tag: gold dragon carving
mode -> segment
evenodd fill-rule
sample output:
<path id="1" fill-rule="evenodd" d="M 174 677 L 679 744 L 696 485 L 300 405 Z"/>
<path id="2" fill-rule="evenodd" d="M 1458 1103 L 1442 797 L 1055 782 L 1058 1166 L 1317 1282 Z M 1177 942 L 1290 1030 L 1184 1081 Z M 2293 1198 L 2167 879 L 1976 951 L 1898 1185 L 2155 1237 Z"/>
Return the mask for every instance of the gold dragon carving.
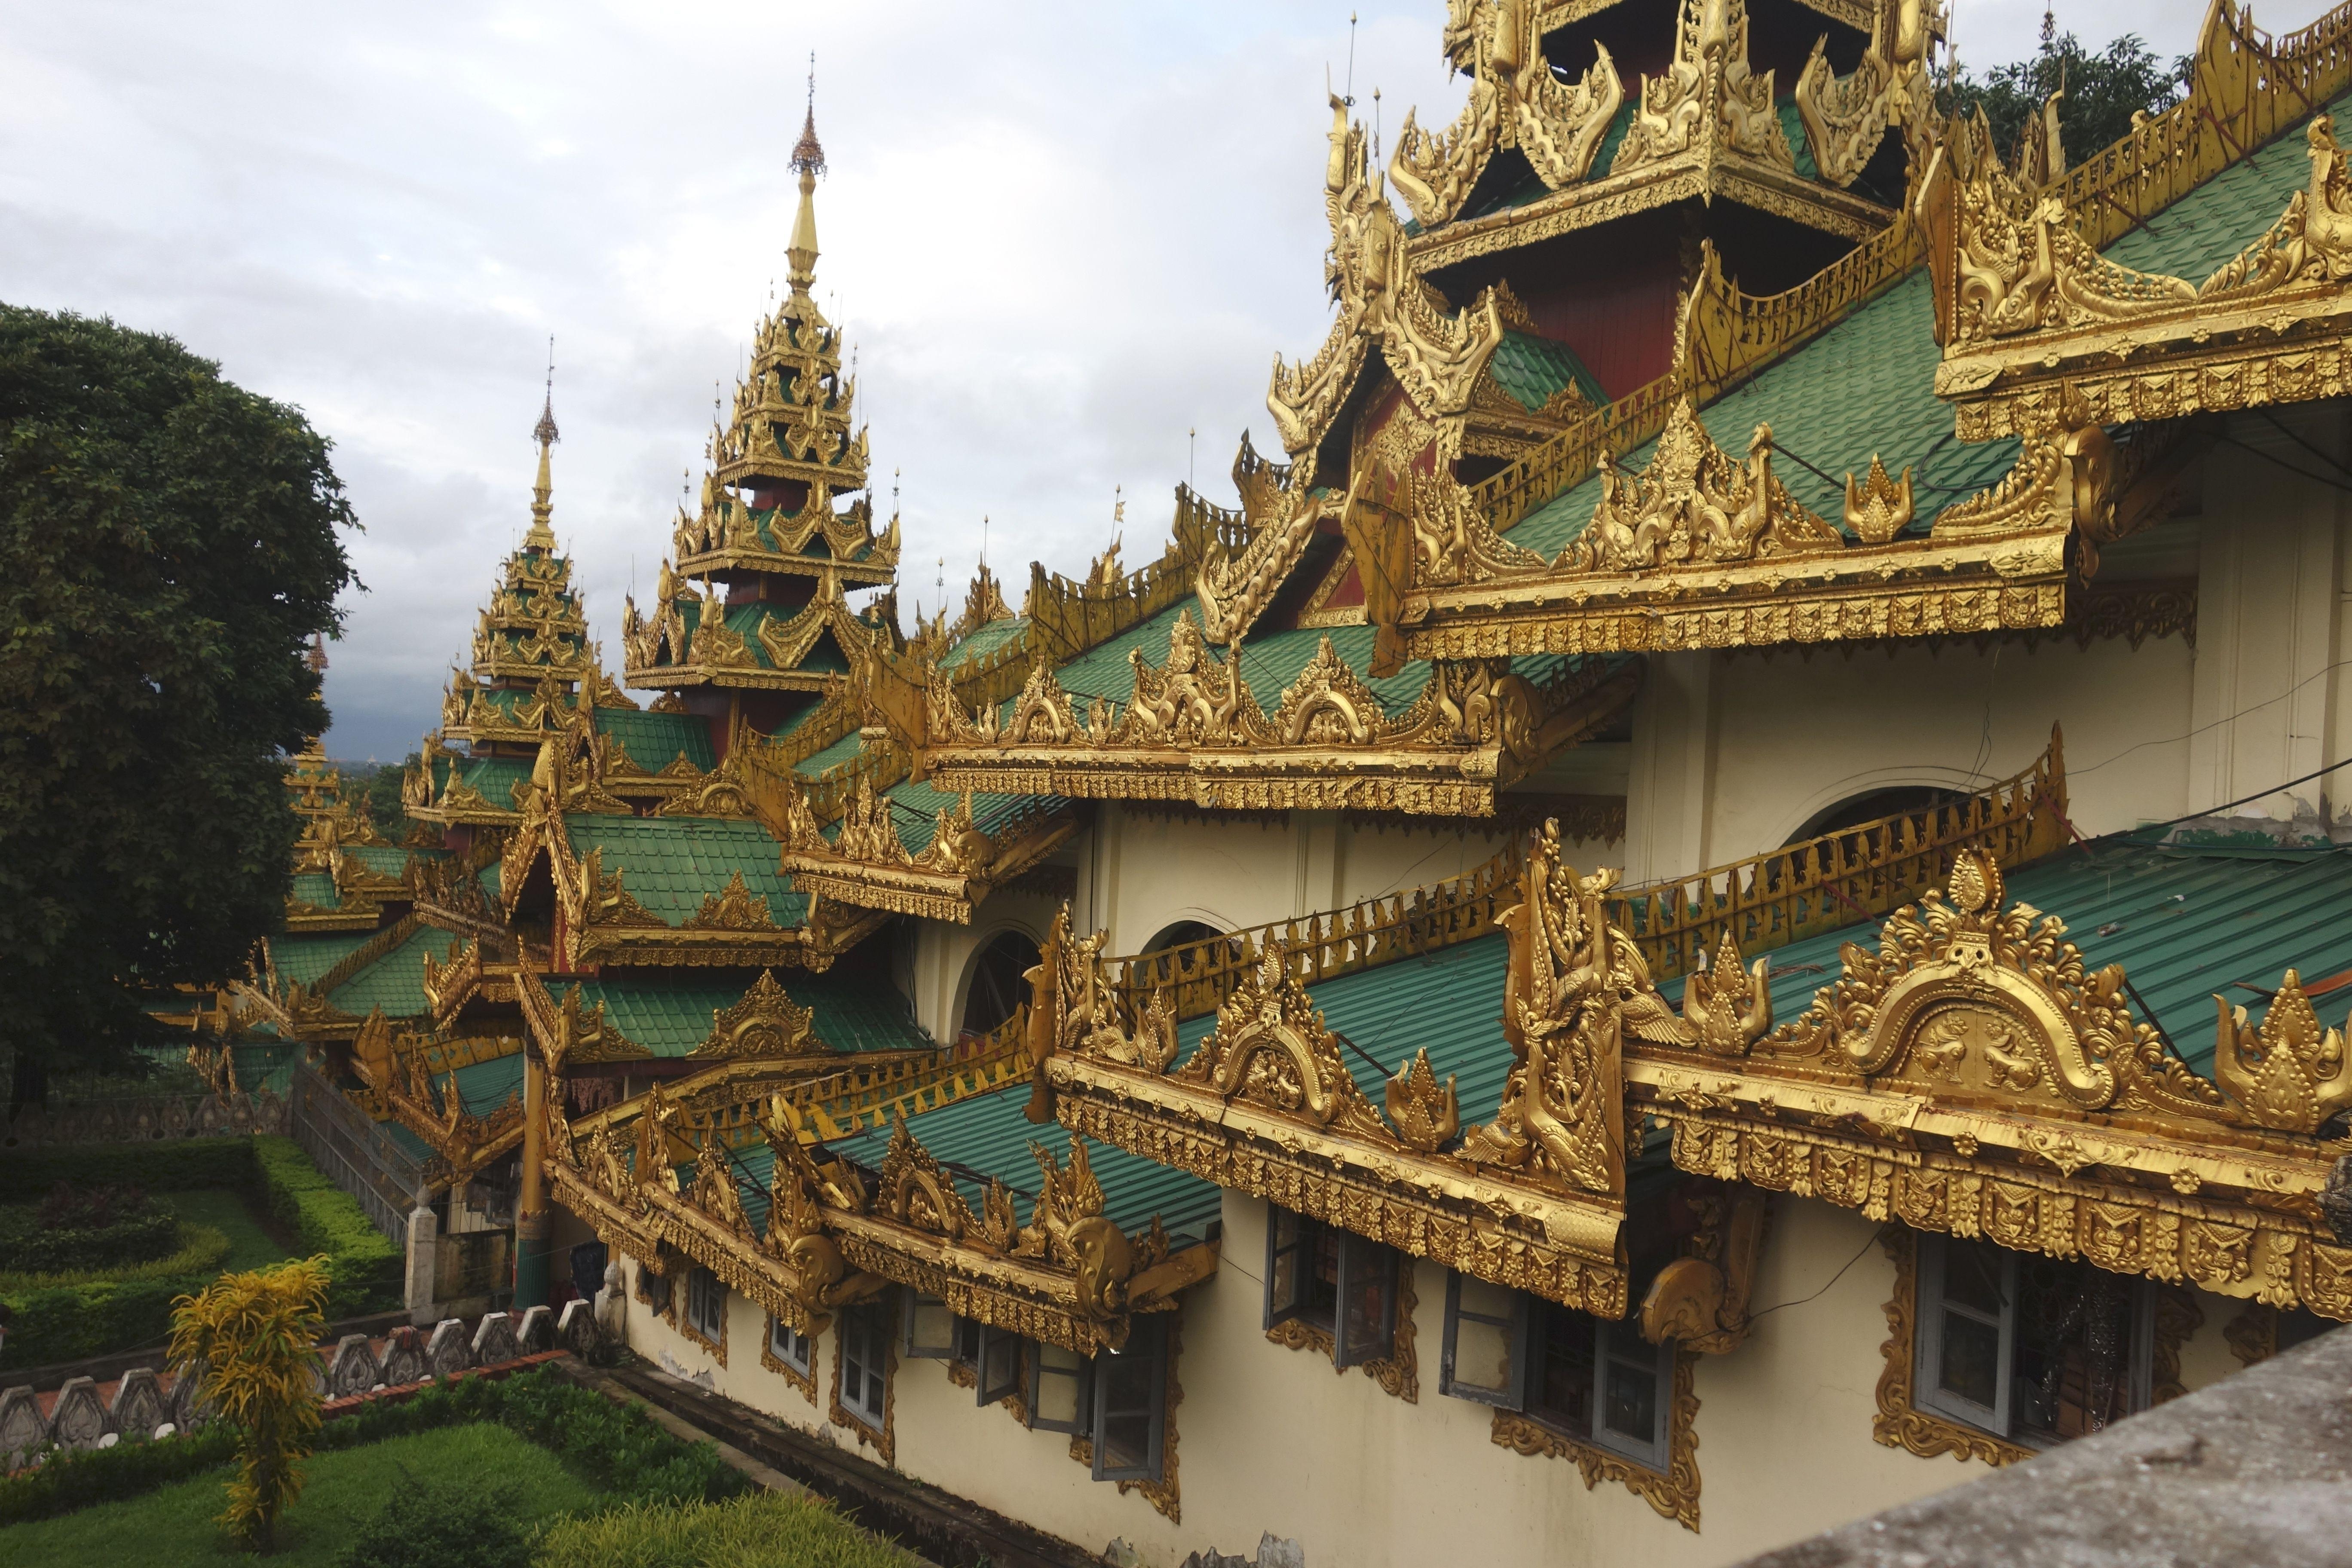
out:
<path id="1" fill-rule="evenodd" d="M 1290 368 L 1277 355 L 1267 401 L 1286 450 L 1306 468 L 1353 387 L 1370 347 L 1376 343 L 1396 381 L 1421 413 L 1439 425 L 1441 449 L 1459 442 L 1463 419 L 1505 330 L 1496 294 L 1491 288 L 1458 312 L 1412 268 L 1402 225 L 1383 195 L 1381 176 L 1370 167 L 1364 128 L 1349 121 L 1347 101 L 1335 95 L 1325 194 L 1332 242 L 1325 277 L 1340 311 L 1322 349 L 1310 362 Z"/>
<path id="2" fill-rule="evenodd" d="M 1543 51 L 1538 5 L 1531 0 L 1491 0 L 1480 5 L 1457 53 L 1473 77 L 1469 100 L 1454 125 L 1441 135 L 1422 130 L 1409 110 L 1389 165 L 1390 179 L 1424 230 L 1444 224 L 1459 212 L 1492 154 L 1499 148 L 1517 147 L 1548 188 L 1557 190 L 1583 180 L 1590 173 L 1601 142 L 1623 100 L 1623 89 L 1607 48 L 1595 43 L 1596 60 L 1572 86 L 1558 79 Z"/>
<path id="3" fill-rule="evenodd" d="M 1753 73 L 1748 65 L 1748 20 L 1744 0 L 1684 0 L 1678 19 L 1675 56 L 1664 75 L 1644 77 L 1633 120 L 1611 167 L 1615 174 L 1696 150 L 1711 154 L 1717 147 L 1795 171 L 1794 157 L 1773 103 L 1773 72 Z"/>

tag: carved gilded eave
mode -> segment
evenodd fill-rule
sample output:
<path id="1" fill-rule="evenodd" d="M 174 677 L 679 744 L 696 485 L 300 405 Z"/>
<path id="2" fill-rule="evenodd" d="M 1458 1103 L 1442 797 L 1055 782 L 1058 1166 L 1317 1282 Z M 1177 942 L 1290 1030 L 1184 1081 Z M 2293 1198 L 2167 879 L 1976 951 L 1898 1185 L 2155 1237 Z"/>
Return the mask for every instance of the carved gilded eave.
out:
<path id="1" fill-rule="evenodd" d="M 1669 417 L 1648 469 L 1636 476 L 1609 468 L 1591 522 L 1552 562 L 1495 533 L 1461 488 L 1444 480 L 1416 482 L 1410 515 L 1376 517 L 1369 543 L 1411 563 L 1416 584 L 1397 606 L 1407 657 L 1438 659 L 1815 643 L 2058 626 L 2067 616 L 2072 570 L 2069 543 L 2078 526 L 2106 529 L 2115 513 L 2109 449 L 2096 429 L 2025 447 L 2014 470 L 1996 486 L 1942 510 L 1923 537 L 1908 532 L 1915 518 L 1908 470 L 1898 483 L 1875 465 L 1862 479 L 1851 475 L 1840 528 L 1793 501 L 1772 471 L 1771 429 L 1759 426 L 1743 461 L 1717 447 L 1685 397 Z"/>
<path id="2" fill-rule="evenodd" d="M 940 687 L 931 706 L 929 763 L 938 785 L 946 790 L 1188 802 L 1205 809 L 1358 809 L 1442 815 L 1491 816 L 1496 791 L 1561 748 L 1606 725 L 1633 699 L 1641 676 L 1636 668 L 1593 665 L 1571 669 L 1542 689 L 1495 661 L 1439 664 L 1416 700 L 1391 718 L 1365 682 L 1324 639 L 1317 655 L 1269 710 L 1261 707 L 1240 674 L 1239 652 L 1214 658 L 1185 611 L 1171 628 L 1168 659 L 1157 668 L 1132 656 L 1136 687 L 1122 709 L 1097 698 L 1082 717 L 1049 671 L 1039 666 L 1002 725 L 992 710 L 965 715 Z"/>
<path id="3" fill-rule="evenodd" d="M 799 512 L 787 516 L 778 508 L 768 513 L 764 538 L 753 509 L 706 479 L 701 511 L 690 519 L 681 510 L 674 530 L 674 551 L 679 571 L 690 576 L 739 573 L 817 575 L 829 570 L 846 582 L 858 584 L 883 584 L 892 580 L 900 557 L 900 526 L 896 517 L 879 536 L 873 531 L 870 505 L 862 500 L 839 513 L 833 510 L 831 490 L 814 485 Z M 825 549 L 821 554 L 811 549 L 820 542 Z"/>
<path id="4" fill-rule="evenodd" d="M 1309 497 L 1302 487 L 1294 487 L 1295 468 L 1262 459 L 1244 432 L 1231 472 L 1243 502 L 1242 518 L 1248 531 L 1248 543 L 1238 552 L 1229 552 L 1221 539 L 1212 536 L 1195 584 L 1204 634 L 1210 642 L 1224 645 L 1247 633 L 1296 566 L 1330 504 Z"/>
<path id="5" fill-rule="evenodd" d="M 2352 1075 L 2338 1031 L 2323 1030 L 2291 973 L 2259 1030 L 2224 1008 L 2214 1083 L 2189 1072 L 2150 1023 L 2135 1019 L 2121 968 L 2092 971 L 2060 923 L 2022 904 L 2005 907 L 1999 868 L 1972 849 L 1957 857 L 1948 901 L 1933 894 L 1883 923 L 1877 954 L 1849 942 L 1840 979 L 1795 1021 L 1773 1030 L 1768 984 L 1727 951 L 1712 973 L 1735 978 L 1698 993 L 1719 1018 L 1696 1051 L 1645 1046 L 1630 1052 L 1624 1073 L 1634 1103 L 1673 1127 L 1673 1159 L 1685 1170 L 1816 1197 L 1922 1229 L 1971 1237 L 2281 1306 L 2303 1304 L 2327 1317 L 2352 1318 L 2352 1251 L 2328 1228 L 2317 1200 L 2346 1142 L 2316 1131 L 2352 1099 Z"/>
<path id="6" fill-rule="evenodd" d="M 2083 225 L 2021 171 L 2006 170 L 1988 150 L 1982 127 L 1960 126 L 1936 154 L 1917 200 L 1935 272 L 1938 341 L 1945 346 L 1935 389 L 1955 405 L 1958 434 L 1968 441 L 2042 434 L 2071 424 L 2149 421 L 2339 397 L 2352 386 L 2352 184 L 2328 115 L 2320 114 L 2305 128 L 2309 178 L 2267 230 L 2203 281 L 2133 271 L 2103 258 L 2079 231 Z"/>
<path id="7" fill-rule="evenodd" d="M 1015 1224 L 1010 1190 L 992 1182 L 976 1215 L 949 1174 L 898 1121 L 881 1171 L 869 1173 L 806 1148 L 774 1123 L 761 1124 L 774 1158 L 768 1231 L 757 1235 L 742 1209 L 740 1173 L 722 1141 L 708 1132 L 698 1148 L 677 1134 L 676 1109 L 656 1090 L 627 1148 L 610 1129 L 575 1139 L 566 1126 L 548 1166 L 560 1197 L 607 1241 L 667 1273 L 672 1253 L 709 1268 L 779 1319 L 808 1333 L 821 1332 L 834 1311 L 899 1282 L 942 1297 L 956 1314 L 1087 1354 L 1124 1345 L 1133 1313 L 1169 1310 L 1177 1292 L 1214 1274 L 1218 1247 L 1212 1242 L 1172 1254 L 1156 1221 L 1148 1235 L 1129 1238 L 1102 1216 L 1103 1198 L 1078 1144 L 1066 1169 L 1038 1149 L 1044 1184 L 1028 1226 Z M 695 1165 L 690 1183 L 675 1173 L 681 1153 Z"/>
<path id="8" fill-rule="evenodd" d="M 810 601 L 788 616 L 763 616 L 750 636 L 729 626 L 720 591 L 707 581 L 700 591 L 665 561 L 651 615 L 641 615 L 632 597 L 624 603 L 625 684 L 641 689 L 670 689 L 698 686 L 759 690 L 827 692 L 841 679 L 841 673 L 796 668 L 827 632 L 853 665 L 867 653 L 875 631 L 849 610 L 842 597 L 844 574 L 830 563 L 818 563 L 820 580 Z M 695 611 L 690 629 L 685 611 L 690 605 Z"/>
<path id="9" fill-rule="evenodd" d="M 972 910 L 997 886 L 1039 862 L 1067 840 L 1077 828 L 1076 812 L 1066 803 L 1025 815 L 988 835 L 974 826 L 968 793 L 956 807 L 940 811 L 930 841 L 919 855 L 907 852 L 892 822 L 892 803 L 863 782 L 834 839 L 826 840 L 800 795 L 781 864 L 801 891 L 858 907 L 961 924 L 969 923 Z"/>
<path id="10" fill-rule="evenodd" d="M 1471 1274 L 1614 1319 L 1625 1312 L 1627 1285 L 1618 1235 L 1624 1215 L 1625 1131 L 1619 1061 L 1627 1037 L 1680 1037 L 1684 1028 L 1655 993 L 1637 948 L 1605 921 L 1602 903 L 1615 873 L 1582 879 L 1559 860 L 1557 830 L 1547 829 L 1532 854 L 1520 903 L 1498 917 L 1510 934 L 1511 963 L 1503 1012 L 1515 1058 L 1493 1121 L 1464 1131 L 1454 1079 L 1440 1085 L 1424 1052 L 1401 1063 L 1378 1108 L 1358 1087 L 1343 1046 L 1313 1006 L 1279 942 L 1267 943 L 1258 973 L 1220 1005 L 1215 1030 L 1179 1066 L 1173 1014 L 1162 992 L 1139 1016 L 1122 1003 L 1099 958 L 1100 936 L 1076 941 L 1060 916 L 1033 981 L 1034 1116 L 1052 1115 L 1071 1130 Z"/>

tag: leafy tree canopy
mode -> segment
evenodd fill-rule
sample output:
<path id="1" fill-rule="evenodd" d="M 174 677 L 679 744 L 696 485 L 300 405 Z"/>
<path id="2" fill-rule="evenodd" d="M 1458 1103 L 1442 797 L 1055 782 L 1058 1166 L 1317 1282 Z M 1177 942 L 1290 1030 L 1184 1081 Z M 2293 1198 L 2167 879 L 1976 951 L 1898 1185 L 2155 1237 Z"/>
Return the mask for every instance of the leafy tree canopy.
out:
<path id="1" fill-rule="evenodd" d="M 421 752 L 412 752 L 402 764 L 384 764 L 376 767 L 365 780 L 364 804 L 368 816 L 379 832 L 398 841 L 415 824 L 406 815 L 402 792 L 406 769 L 421 763 Z"/>
<path id="2" fill-rule="evenodd" d="M 318 677 L 301 657 L 313 635 L 337 627 L 336 595 L 354 580 L 338 531 L 354 521 L 322 438 L 296 410 L 239 389 L 173 340 L 97 320 L 0 305 L 0 1046 L 16 1060 L 17 1101 L 37 1091 L 47 1067 L 114 1065 L 152 1030 L 139 994 L 239 973 L 257 939 L 279 927 L 297 825 L 284 797 L 282 757 L 327 723 Z"/>
<path id="3" fill-rule="evenodd" d="M 2073 32 L 2058 34 L 2053 13 L 2045 11 L 2037 51 L 2027 59 L 1992 68 L 1980 76 L 1960 68 L 1942 84 L 1947 111 L 1964 115 L 1982 107 L 1991 129 L 1995 146 L 2007 157 L 2051 93 L 2063 93 L 2059 106 L 2061 132 L 2070 164 L 2105 148 L 2129 132 L 2135 112 L 2158 113 L 2177 103 L 2185 92 L 2193 61 L 2187 55 L 2164 62 L 2135 34 L 2123 35 L 2096 55 L 2086 50 Z"/>

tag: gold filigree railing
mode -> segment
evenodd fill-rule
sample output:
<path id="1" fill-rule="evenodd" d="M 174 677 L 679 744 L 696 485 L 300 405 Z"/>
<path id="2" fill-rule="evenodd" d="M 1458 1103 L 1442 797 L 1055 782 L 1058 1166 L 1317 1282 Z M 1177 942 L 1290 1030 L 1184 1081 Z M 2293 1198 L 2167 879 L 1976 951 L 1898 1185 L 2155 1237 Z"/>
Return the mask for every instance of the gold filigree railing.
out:
<path id="1" fill-rule="evenodd" d="M 2028 769 L 1979 793 L 1927 809 L 1900 813 L 1662 884 L 1629 890 L 1610 900 L 1610 919 L 1641 945 L 1657 982 L 1692 973 L 1727 927 L 1743 954 L 1749 956 L 1888 913 L 1939 884 L 1961 845 L 1983 847 L 2004 868 L 2031 861 L 2063 847 L 2068 839 L 2062 738 L 2054 726 L 2049 747 Z"/>
<path id="2" fill-rule="evenodd" d="M 1294 971 L 1307 984 L 1432 952 L 1493 932 L 1495 914 L 1516 895 L 1519 876 L 1519 856 L 1515 847 L 1455 879 L 1404 893 L 1366 900 L 1345 909 L 1279 921 L 1112 962 L 1118 972 L 1113 986 L 1131 1016 L 1140 1017 L 1153 996 L 1165 988 L 1180 1020 L 1212 1014 L 1256 968 L 1266 941 L 1277 938 L 1290 956 Z"/>
<path id="3" fill-rule="evenodd" d="M 1171 540 L 1160 557 L 1105 587 L 1077 583 L 1033 563 L 1031 587 L 1024 607 L 1030 623 L 1027 641 L 1036 657 L 1055 667 L 1163 611 L 1194 593 L 1198 574 L 1213 540 L 1233 554 L 1245 548 L 1250 532 L 1242 514 L 1211 504 L 1187 486 L 1178 486 Z"/>

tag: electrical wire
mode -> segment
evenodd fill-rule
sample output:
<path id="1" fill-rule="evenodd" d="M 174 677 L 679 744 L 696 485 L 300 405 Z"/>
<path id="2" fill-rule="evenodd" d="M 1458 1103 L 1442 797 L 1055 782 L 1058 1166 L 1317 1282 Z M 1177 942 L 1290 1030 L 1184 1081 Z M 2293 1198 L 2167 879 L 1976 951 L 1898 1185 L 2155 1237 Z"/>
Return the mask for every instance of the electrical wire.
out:
<path id="1" fill-rule="evenodd" d="M 2343 491 L 2352 492 L 2352 483 L 2304 468 L 2233 437 L 2221 437 L 2221 443 L 2247 452 L 2285 471 L 2313 482 Z"/>
<path id="2" fill-rule="evenodd" d="M 1808 1296 L 1779 1303 L 1751 1314 L 1748 1321 L 1750 1327 L 1763 1317 L 1784 1308 L 1806 1304 L 1818 1299 L 1834 1286 L 1878 1239 L 1881 1232 L 1874 1232 L 1856 1251 L 1823 1286 Z"/>

